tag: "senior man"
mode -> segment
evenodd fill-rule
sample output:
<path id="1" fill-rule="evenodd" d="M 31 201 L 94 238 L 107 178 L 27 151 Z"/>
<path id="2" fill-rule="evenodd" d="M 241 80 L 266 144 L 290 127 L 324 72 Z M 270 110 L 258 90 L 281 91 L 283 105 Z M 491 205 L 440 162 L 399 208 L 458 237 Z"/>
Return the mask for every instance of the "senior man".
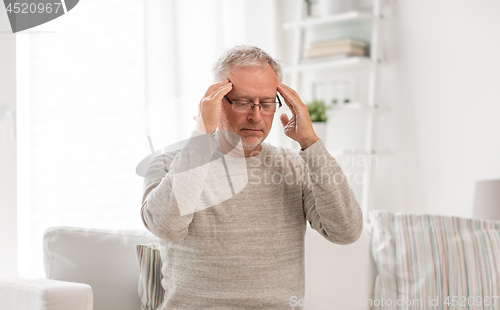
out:
<path id="1" fill-rule="evenodd" d="M 226 51 L 214 66 L 214 73 L 217 83 L 209 87 L 200 104 L 193 139 L 184 149 L 158 156 L 152 163 L 145 180 L 141 215 L 146 227 L 159 238 L 162 260 L 163 286 L 166 292 L 161 309 L 301 309 L 294 300 L 304 299 L 304 239 L 307 222 L 326 239 L 336 244 L 348 244 L 357 240 L 361 233 L 363 223 L 361 210 L 340 167 L 314 132 L 306 106 L 295 91 L 280 82 L 282 78 L 281 68 L 277 62 L 261 49 L 249 46 L 238 46 Z M 286 135 L 300 144 L 301 152 L 263 143 L 271 128 L 274 116 L 282 102 L 291 110 L 292 118 L 283 113 L 280 118 Z M 224 166 L 218 165 L 224 177 L 214 177 L 216 169 L 204 163 L 217 158 L 218 154 L 225 154 Z M 243 159 L 244 169 L 228 169 L 227 162 L 239 157 Z M 230 183 L 231 195 L 222 198 L 216 190 Z M 236 184 L 241 175 L 246 182 L 240 187 Z M 276 96 L 279 91 L 283 100 Z"/>

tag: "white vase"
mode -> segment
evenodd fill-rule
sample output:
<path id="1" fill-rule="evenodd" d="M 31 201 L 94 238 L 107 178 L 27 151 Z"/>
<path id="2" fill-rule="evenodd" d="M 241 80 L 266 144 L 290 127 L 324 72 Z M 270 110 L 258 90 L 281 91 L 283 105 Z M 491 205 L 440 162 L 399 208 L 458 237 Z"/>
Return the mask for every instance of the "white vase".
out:
<path id="1" fill-rule="evenodd" d="M 327 123 L 325 122 L 312 122 L 313 129 L 317 136 L 324 142 L 326 141 L 327 125 Z"/>
<path id="2" fill-rule="evenodd" d="M 351 8 L 350 4 L 350 0 L 318 0 L 318 9 L 319 11 L 321 16 L 328 16 L 343 13 L 349 11 Z"/>

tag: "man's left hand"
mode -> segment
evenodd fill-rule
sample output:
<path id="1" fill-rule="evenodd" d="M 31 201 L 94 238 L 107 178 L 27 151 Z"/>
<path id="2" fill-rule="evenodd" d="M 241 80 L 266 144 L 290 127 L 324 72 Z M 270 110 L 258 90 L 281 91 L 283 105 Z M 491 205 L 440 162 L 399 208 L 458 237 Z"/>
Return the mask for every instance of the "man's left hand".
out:
<path id="1" fill-rule="evenodd" d="M 298 94 L 291 88 L 279 82 L 278 86 L 278 90 L 284 99 L 292 114 L 292 118 L 290 120 L 287 115 L 283 113 L 280 117 L 284 129 L 285 135 L 298 142 L 301 146 L 302 150 L 304 150 L 319 140 L 313 129 L 307 106 L 302 102 Z"/>

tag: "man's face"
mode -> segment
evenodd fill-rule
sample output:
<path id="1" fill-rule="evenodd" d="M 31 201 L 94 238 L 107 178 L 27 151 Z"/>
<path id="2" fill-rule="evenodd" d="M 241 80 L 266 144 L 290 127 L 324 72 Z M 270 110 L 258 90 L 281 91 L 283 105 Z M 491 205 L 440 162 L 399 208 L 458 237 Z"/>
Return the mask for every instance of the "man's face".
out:
<path id="1" fill-rule="evenodd" d="M 232 101 L 236 100 L 249 101 L 258 104 L 265 101 L 276 101 L 278 81 L 277 76 L 273 69 L 268 65 L 264 70 L 262 67 L 248 67 L 234 66 L 229 73 L 228 77 L 233 86 L 232 90 L 226 96 Z M 262 142 L 267 136 L 271 128 L 274 114 L 262 114 L 258 106 L 255 105 L 251 113 L 245 113 L 234 111 L 228 101 L 223 98 L 219 121 L 219 129 L 223 131 L 229 131 L 237 133 L 240 137 L 245 151 L 248 152 L 253 150 L 260 151 Z"/>

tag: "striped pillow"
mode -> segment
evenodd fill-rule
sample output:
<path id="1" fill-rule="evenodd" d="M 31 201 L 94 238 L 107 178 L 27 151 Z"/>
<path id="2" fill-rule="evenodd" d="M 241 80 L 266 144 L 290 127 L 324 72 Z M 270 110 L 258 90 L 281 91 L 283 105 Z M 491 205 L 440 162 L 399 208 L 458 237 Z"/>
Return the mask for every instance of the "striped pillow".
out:
<path id="1" fill-rule="evenodd" d="M 448 308 L 461 309 L 500 309 L 500 221 L 479 220 L 433 215 L 420 215 L 371 211 L 370 218 L 373 228 L 372 251 L 378 270 L 374 298 L 371 302 L 375 309 L 444 309 Z"/>
<path id="2" fill-rule="evenodd" d="M 161 269 L 162 263 L 158 244 L 144 244 L 136 246 L 140 269 L 139 284 L 139 294 L 141 298 L 141 310 L 156 310 L 162 303 L 164 295 L 164 290 L 161 284 L 162 276 Z"/>

